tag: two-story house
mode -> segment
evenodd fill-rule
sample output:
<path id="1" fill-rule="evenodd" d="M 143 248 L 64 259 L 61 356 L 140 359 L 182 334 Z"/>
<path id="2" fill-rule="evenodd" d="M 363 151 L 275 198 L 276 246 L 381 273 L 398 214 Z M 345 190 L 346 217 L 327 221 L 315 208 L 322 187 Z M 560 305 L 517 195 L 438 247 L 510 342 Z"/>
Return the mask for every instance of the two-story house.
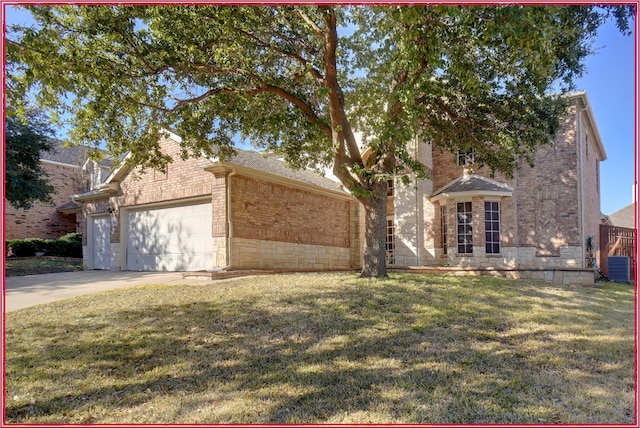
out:
<path id="1" fill-rule="evenodd" d="M 81 229 L 84 233 L 86 267 L 121 270 L 209 270 L 255 268 L 304 270 L 351 269 L 360 266 L 363 243 L 363 211 L 359 204 L 337 184 L 310 171 L 289 171 L 279 159 L 248 151 L 239 151 L 238 156 L 224 162 L 205 158 L 181 160 L 176 156 L 165 172 L 119 167 L 94 190 L 74 195 L 74 202 L 82 204 Z M 388 198 L 387 261 L 394 267 L 440 267 L 538 273 L 538 277 L 568 282 L 576 279 L 580 271 L 587 279 L 586 246 L 588 236 L 597 243 L 600 218 L 599 163 L 607 157 L 585 92 L 571 95 L 572 103 L 554 143 L 539 148 L 533 168 L 525 166 L 510 179 L 499 175 L 492 178 L 487 170 L 475 166 L 473 153 L 455 154 L 436 149 L 426 142 L 416 142 L 416 154 L 432 173 L 428 180 L 417 180 L 407 187 L 396 180 Z M 180 137 L 168 131 L 161 142 L 167 154 L 178 153 Z M 554 277 L 560 270 L 571 270 L 571 276 Z"/>

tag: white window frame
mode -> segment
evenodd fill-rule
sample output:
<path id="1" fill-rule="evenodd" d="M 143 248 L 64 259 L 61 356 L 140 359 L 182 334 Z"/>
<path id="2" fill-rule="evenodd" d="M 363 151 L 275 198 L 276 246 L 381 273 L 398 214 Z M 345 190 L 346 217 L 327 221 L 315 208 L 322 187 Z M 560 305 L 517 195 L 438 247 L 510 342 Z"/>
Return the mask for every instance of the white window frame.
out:
<path id="1" fill-rule="evenodd" d="M 448 254 L 448 247 L 447 243 L 448 233 L 447 229 L 448 227 L 448 221 L 447 217 L 448 213 L 448 209 L 446 205 L 441 206 L 441 232 L 442 244 L 443 254 L 446 255 Z"/>
<path id="2" fill-rule="evenodd" d="M 456 162 L 458 166 L 466 166 L 471 165 L 475 163 L 475 159 L 476 153 L 475 148 L 471 147 L 469 151 L 465 152 L 457 151 Z"/>
<path id="3" fill-rule="evenodd" d="M 456 233 L 457 253 L 461 255 L 473 255 L 473 205 L 471 201 L 456 201 L 456 226 L 457 228 Z M 463 210 L 460 209 L 462 205 Z"/>
<path id="4" fill-rule="evenodd" d="M 385 237 L 386 235 L 385 246 L 385 259 L 387 265 L 395 265 L 395 231 L 394 218 L 391 216 L 387 218 L 386 230 Z"/>
<path id="5" fill-rule="evenodd" d="M 497 255 L 501 254 L 501 229 L 500 202 L 489 200 L 484 201 L 485 227 L 485 253 L 489 255 Z M 490 208 L 486 207 L 490 204 Z M 497 235 L 497 241 L 496 238 L 496 233 Z"/>

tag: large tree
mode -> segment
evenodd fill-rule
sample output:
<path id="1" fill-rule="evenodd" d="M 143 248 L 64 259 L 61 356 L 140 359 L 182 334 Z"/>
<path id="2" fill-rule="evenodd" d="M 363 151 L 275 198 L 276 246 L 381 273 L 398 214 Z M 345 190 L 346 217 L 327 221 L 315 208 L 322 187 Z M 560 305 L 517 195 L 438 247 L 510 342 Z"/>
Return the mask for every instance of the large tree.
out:
<path id="1" fill-rule="evenodd" d="M 34 91 L 39 102 L 71 117 L 71 141 L 106 145 L 116 155 L 130 151 L 130 163 L 158 168 L 169 161 L 159 150 L 157 136 L 161 129 L 172 128 L 183 137 L 184 156 L 228 154 L 237 137 L 278 152 L 294 167 L 331 165 L 334 173 L 366 209 L 363 276 L 385 276 L 386 183 L 391 177 L 426 176 L 425 167 L 416 160 L 412 148 L 416 138 L 450 150 L 476 149 L 476 161 L 509 175 L 522 161 L 530 161 L 537 146 L 551 141 L 565 108 L 563 93 L 571 89 L 573 79 L 581 74 L 598 26 L 613 13 L 624 31 L 633 12 L 630 8 L 562 7 L 390 7 L 201 7 L 36 7 L 29 7 L 36 24 L 30 27 L 11 27 L 8 38 L 8 70 L 18 94 Z M 355 139 L 356 131 L 363 133 L 363 143 Z"/>
<path id="2" fill-rule="evenodd" d="M 21 209 L 28 209 L 37 201 L 45 203 L 51 202 L 51 195 L 55 190 L 50 184 L 40 162 L 42 152 L 53 150 L 53 144 L 51 138 L 52 132 L 42 114 L 32 110 L 26 113 L 26 121 L 14 115 L 8 115 L 5 119 L 5 154 L 6 170 L 5 185 L 6 199 L 13 207 Z"/>

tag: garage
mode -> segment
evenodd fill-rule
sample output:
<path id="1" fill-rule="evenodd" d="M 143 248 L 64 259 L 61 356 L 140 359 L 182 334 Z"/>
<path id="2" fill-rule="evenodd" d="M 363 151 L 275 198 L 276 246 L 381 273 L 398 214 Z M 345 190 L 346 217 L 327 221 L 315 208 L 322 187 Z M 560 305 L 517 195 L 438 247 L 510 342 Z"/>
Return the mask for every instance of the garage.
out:
<path id="1" fill-rule="evenodd" d="M 134 209 L 126 211 L 126 253 L 127 269 L 135 271 L 193 271 L 213 268 L 214 261 L 212 231 L 212 207 L 211 202 L 168 207 Z"/>

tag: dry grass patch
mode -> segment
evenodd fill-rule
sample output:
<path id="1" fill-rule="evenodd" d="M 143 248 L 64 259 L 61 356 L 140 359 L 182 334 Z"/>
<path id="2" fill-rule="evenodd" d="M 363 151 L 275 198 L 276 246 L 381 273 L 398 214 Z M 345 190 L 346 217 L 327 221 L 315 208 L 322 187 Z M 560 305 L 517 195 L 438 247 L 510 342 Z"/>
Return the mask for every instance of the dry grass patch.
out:
<path id="1" fill-rule="evenodd" d="M 42 258 L 20 258 L 20 259 L 6 258 L 6 270 L 5 274 L 7 277 L 32 275 L 54 273 L 62 272 L 81 271 L 83 270 L 82 262 L 70 261 Z"/>
<path id="2" fill-rule="evenodd" d="M 392 423 L 632 423 L 633 419 L 634 294 L 632 286 L 609 283 L 595 287 L 576 287 L 478 277 L 457 277 L 395 274 L 386 280 L 363 280 L 347 274 L 302 274 L 234 279 L 203 286 L 144 286 L 81 297 L 8 313 L 6 331 L 7 361 L 7 421 L 13 423 L 292 423 L 359 422 Z"/>

